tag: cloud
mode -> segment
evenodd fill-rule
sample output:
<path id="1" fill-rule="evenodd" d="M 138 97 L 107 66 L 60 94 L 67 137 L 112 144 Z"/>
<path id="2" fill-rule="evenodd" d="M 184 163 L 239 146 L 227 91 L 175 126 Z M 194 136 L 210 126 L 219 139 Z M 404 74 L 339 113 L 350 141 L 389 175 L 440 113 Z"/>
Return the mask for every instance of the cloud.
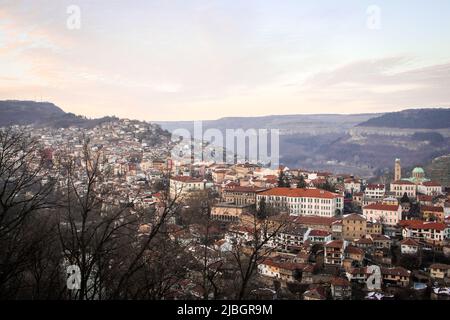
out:
<path id="1" fill-rule="evenodd" d="M 372 110 L 378 108 L 404 108 L 412 106 L 421 106 L 450 105 L 450 63 L 418 67 L 413 67 L 414 60 L 404 57 L 391 57 L 375 60 L 364 60 L 341 66 L 330 71 L 318 73 L 310 77 L 303 83 L 298 86 L 300 94 L 307 100 L 336 103 L 342 106 L 346 103 L 352 105 L 359 103 L 361 109 L 368 107 Z"/>

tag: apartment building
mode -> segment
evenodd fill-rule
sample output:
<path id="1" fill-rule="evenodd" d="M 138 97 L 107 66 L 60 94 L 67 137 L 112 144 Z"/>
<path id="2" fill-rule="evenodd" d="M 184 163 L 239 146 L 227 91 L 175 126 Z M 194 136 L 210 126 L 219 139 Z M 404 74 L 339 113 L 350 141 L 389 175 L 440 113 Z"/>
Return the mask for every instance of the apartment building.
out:
<path id="1" fill-rule="evenodd" d="M 342 220 L 342 235 L 343 239 L 348 240 L 352 240 L 361 238 L 365 236 L 367 232 L 367 222 L 365 218 L 361 215 L 357 214 L 350 214 L 344 216 Z"/>
<path id="2" fill-rule="evenodd" d="M 225 188 L 222 193 L 222 197 L 225 202 L 233 203 L 239 205 L 254 205 L 256 202 L 256 195 L 259 193 L 267 190 L 267 188 L 263 188 L 248 186 L 245 187 L 241 186 L 230 186 Z"/>
<path id="3" fill-rule="evenodd" d="M 385 185 L 383 184 L 370 184 L 368 185 L 367 185 L 365 190 L 364 193 L 366 197 L 374 199 L 380 199 L 384 198 L 386 190 Z"/>
<path id="4" fill-rule="evenodd" d="M 416 197 L 416 185 L 412 182 L 404 180 L 399 180 L 392 182 L 390 185 L 390 191 L 395 193 L 395 196 L 399 198 L 404 197 L 402 196 L 406 193 L 408 197 L 412 198 Z"/>
<path id="5" fill-rule="evenodd" d="M 430 244 L 435 245 L 442 245 L 444 241 L 450 238 L 450 228 L 447 224 L 443 223 L 433 222 L 429 222 L 418 220 L 402 220 L 399 224 L 402 228 L 402 234 L 403 238 L 411 238 L 418 241 L 424 241 Z"/>
<path id="6" fill-rule="evenodd" d="M 342 212 L 344 204 L 344 199 L 342 195 L 315 188 L 273 188 L 257 194 L 257 207 L 258 209 L 262 199 L 264 199 L 266 204 L 276 210 L 287 212 L 291 215 L 297 216 L 304 215 L 312 215 L 326 217 L 333 217 L 338 213 Z"/>
<path id="7" fill-rule="evenodd" d="M 402 210 L 401 206 L 397 205 L 391 205 L 380 203 L 376 203 L 363 207 L 363 216 L 369 221 L 375 221 L 380 222 L 384 225 L 389 226 L 396 226 L 402 217 Z"/>

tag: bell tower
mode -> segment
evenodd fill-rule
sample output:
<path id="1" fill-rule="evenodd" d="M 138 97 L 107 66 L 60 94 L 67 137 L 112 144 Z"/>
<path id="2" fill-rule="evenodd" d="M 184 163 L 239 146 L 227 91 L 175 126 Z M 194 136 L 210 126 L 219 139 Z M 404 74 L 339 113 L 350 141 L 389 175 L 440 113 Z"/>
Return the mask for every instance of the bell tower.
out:
<path id="1" fill-rule="evenodd" d="M 395 166 L 394 181 L 402 180 L 401 179 L 401 166 L 400 159 L 397 158 L 395 161 Z"/>

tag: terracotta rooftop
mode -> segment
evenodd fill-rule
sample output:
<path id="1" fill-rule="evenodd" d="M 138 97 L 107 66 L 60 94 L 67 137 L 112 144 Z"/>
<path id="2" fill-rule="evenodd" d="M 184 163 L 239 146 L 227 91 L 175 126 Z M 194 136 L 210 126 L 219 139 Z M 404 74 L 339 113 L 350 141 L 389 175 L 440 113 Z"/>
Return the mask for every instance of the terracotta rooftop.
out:
<path id="1" fill-rule="evenodd" d="M 320 237 L 320 236 L 325 237 L 331 234 L 331 233 L 326 231 L 320 230 L 312 230 L 311 232 L 310 230 L 309 236 Z"/>
<path id="2" fill-rule="evenodd" d="M 338 220 L 337 218 L 332 217 L 312 216 L 314 215 L 310 216 L 301 216 L 295 217 L 294 222 L 299 224 L 310 225 L 322 225 L 331 226 L 332 223 Z"/>
<path id="3" fill-rule="evenodd" d="M 439 187 L 443 186 L 438 182 L 434 181 L 426 181 L 428 182 L 423 182 L 422 185 L 426 186 L 435 187 Z"/>
<path id="4" fill-rule="evenodd" d="M 347 279 L 339 277 L 335 277 L 331 280 L 331 284 L 335 286 L 350 286 L 350 282 Z"/>
<path id="5" fill-rule="evenodd" d="M 372 203 L 374 204 L 370 204 L 364 207 L 363 208 L 363 209 L 374 210 L 393 211 L 398 211 L 399 207 L 399 205 L 391 205 L 379 203 Z"/>
<path id="6" fill-rule="evenodd" d="M 415 246 L 419 246 L 419 243 L 414 240 L 410 238 L 406 238 L 408 239 L 405 239 L 401 241 L 401 245 Z"/>
<path id="7" fill-rule="evenodd" d="M 335 240 L 327 242 L 324 246 L 326 247 L 333 248 L 342 248 L 343 244 L 343 241 L 341 240 Z"/>
<path id="8" fill-rule="evenodd" d="M 314 188 L 309 189 L 307 188 L 273 188 L 263 192 L 259 195 L 275 196 L 298 197 L 321 198 L 333 199 L 334 198 L 340 197 L 340 195 L 335 193 L 330 192 L 325 190 Z"/>
<path id="9" fill-rule="evenodd" d="M 381 269 L 381 273 L 384 275 L 400 276 L 404 277 L 408 277 L 410 276 L 410 272 L 406 269 L 401 267 L 390 268 L 386 268 L 382 267 Z"/>
<path id="10" fill-rule="evenodd" d="M 363 216 L 359 214 L 353 213 L 354 214 L 349 214 L 344 216 L 343 219 L 344 220 L 359 220 L 363 221 L 367 220 Z"/>
<path id="11" fill-rule="evenodd" d="M 385 187 L 385 185 L 383 184 L 370 184 L 368 185 L 367 185 L 366 189 L 384 189 Z"/>
<path id="12" fill-rule="evenodd" d="M 395 181 L 391 184 L 404 185 L 415 185 L 415 184 L 409 181 L 403 180 L 399 180 Z"/>
<path id="13" fill-rule="evenodd" d="M 436 230 L 441 231 L 445 230 L 447 227 L 447 225 L 443 223 L 433 222 L 429 222 L 418 220 L 403 220 L 399 222 L 399 226 L 415 229 L 432 229 Z"/>
<path id="14" fill-rule="evenodd" d="M 439 263 L 435 263 L 435 264 L 430 265 L 430 268 L 435 269 L 443 269 L 447 270 L 450 269 L 450 265 L 446 264 Z"/>
<path id="15" fill-rule="evenodd" d="M 444 208 L 443 207 L 435 206 L 421 206 L 420 208 L 421 212 L 427 211 L 438 212 L 444 212 Z"/>

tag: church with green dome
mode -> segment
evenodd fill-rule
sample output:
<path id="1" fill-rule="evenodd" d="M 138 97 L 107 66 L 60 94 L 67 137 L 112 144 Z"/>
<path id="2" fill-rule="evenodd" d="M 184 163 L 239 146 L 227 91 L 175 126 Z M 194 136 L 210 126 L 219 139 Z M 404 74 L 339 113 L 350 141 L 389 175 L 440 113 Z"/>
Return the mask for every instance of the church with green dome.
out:
<path id="1" fill-rule="evenodd" d="M 419 184 L 430 181 L 430 179 L 426 178 L 424 169 L 420 167 L 415 167 L 412 172 L 412 176 L 408 178 L 404 178 L 400 180 L 411 182 L 415 184 Z"/>

